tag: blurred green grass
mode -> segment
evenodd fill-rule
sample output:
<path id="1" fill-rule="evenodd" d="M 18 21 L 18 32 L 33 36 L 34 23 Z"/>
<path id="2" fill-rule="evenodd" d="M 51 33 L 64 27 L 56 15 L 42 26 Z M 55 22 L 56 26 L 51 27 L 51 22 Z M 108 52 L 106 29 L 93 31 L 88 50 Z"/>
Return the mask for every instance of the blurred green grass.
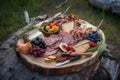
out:
<path id="1" fill-rule="evenodd" d="M 104 19 L 104 22 L 101 28 L 104 32 L 106 36 L 106 39 L 107 43 L 112 45 L 113 46 L 117 46 L 115 49 L 114 47 L 112 51 L 116 51 L 114 55 L 118 58 L 120 59 L 120 54 L 119 50 L 120 44 L 120 30 L 119 32 L 120 26 L 120 16 L 114 15 L 107 13 L 102 10 L 98 10 L 100 9 L 90 7 L 87 1 L 88 0 L 69 0 L 67 4 L 62 7 L 58 9 L 54 8 L 61 2 L 65 0 L 49 0 L 51 1 L 45 0 L 3 0 L 1 1 L 0 2 L 0 36 L 0 40 L 2 41 L 7 38 L 13 32 L 17 30 L 25 25 L 24 14 L 23 15 L 24 10 L 27 10 L 29 13 L 30 17 L 34 17 L 40 15 L 46 14 L 51 16 L 60 11 L 64 11 L 68 6 L 71 6 L 70 10 L 66 13 L 72 13 L 76 14 L 80 18 L 85 20 L 97 26 L 102 19 Z"/>

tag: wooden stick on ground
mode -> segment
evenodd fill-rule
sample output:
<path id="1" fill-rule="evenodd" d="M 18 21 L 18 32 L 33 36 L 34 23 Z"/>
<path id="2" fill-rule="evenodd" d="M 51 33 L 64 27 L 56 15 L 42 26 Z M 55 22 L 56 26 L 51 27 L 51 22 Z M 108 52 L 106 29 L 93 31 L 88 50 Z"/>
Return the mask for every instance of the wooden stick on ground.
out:
<path id="1" fill-rule="evenodd" d="M 98 26 L 97 27 L 96 31 L 99 31 L 100 27 L 102 24 L 104 20 L 102 19 Z"/>

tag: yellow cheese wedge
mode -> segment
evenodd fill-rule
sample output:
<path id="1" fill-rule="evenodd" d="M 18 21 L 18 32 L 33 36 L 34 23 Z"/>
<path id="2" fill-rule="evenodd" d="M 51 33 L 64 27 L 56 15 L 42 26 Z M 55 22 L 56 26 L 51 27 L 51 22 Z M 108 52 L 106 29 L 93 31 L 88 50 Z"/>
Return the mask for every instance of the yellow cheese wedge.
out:
<path id="1" fill-rule="evenodd" d="M 74 22 L 72 21 L 73 22 L 69 22 L 62 24 L 62 30 L 69 33 L 71 29 L 72 31 L 74 27 Z"/>

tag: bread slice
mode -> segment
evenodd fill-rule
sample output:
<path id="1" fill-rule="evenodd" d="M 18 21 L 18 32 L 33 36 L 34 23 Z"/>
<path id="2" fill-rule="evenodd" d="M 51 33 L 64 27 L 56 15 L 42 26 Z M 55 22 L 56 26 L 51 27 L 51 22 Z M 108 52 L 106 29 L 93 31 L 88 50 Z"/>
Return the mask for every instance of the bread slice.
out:
<path id="1" fill-rule="evenodd" d="M 85 53 L 90 47 L 88 43 L 81 45 L 76 47 L 75 50 L 75 52 L 80 53 Z"/>
<path id="2" fill-rule="evenodd" d="M 70 22 L 69 22 L 62 24 L 62 30 L 69 33 L 71 29 L 72 31 L 74 27 L 74 22 L 72 21 Z"/>

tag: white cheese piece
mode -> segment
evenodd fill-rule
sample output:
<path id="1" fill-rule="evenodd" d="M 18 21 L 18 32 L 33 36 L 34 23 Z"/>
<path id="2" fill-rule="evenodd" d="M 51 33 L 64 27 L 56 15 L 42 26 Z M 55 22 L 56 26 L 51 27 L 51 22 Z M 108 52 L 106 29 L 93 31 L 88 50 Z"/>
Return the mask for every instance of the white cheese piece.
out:
<path id="1" fill-rule="evenodd" d="M 73 30 L 74 26 L 74 22 L 69 22 L 62 24 L 62 28 L 63 30 L 64 31 L 69 33 L 70 30 Z"/>
<path id="2" fill-rule="evenodd" d="M 93 25 L 89 24 L 81 24 L 82 31 L 85 32 L 86 29 L 91 28 L 93 31 Z"/>
<path id="3" fill-rule="evenodd" d="M 93 26 L 89 24 L 81 24 L 81 27 L 84 28 L 92 28 Z"/>
<path id="4" fill-rule="evenodd" d="M 43 33 L 38 30 L 34 30 L 30 32 L 29 33 L 28 39 L 30 40 L 30 41 L 36 38 L 37 37 L 44 38 L 43 34 L 41 34 Z"/>

